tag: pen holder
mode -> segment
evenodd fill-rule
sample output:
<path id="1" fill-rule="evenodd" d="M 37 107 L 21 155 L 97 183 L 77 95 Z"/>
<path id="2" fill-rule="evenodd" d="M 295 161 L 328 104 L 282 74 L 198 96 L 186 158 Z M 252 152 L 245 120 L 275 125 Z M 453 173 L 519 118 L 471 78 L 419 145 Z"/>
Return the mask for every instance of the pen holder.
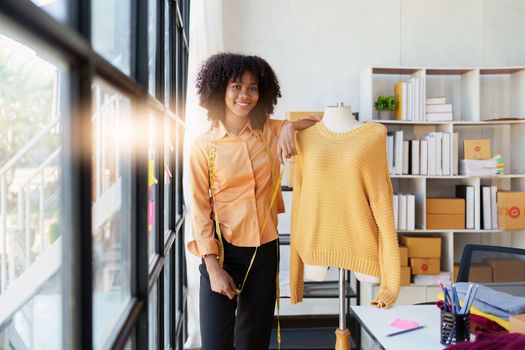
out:
<path id="1" fill-rule="evenodd" d="M 442 345 L 448 345 L 455 344 L 459 342 L 470 341 L 470 314 L 454 314 L 450 312 L 445 311 L 441 308 L 441 334 L 440 341 Z"/>

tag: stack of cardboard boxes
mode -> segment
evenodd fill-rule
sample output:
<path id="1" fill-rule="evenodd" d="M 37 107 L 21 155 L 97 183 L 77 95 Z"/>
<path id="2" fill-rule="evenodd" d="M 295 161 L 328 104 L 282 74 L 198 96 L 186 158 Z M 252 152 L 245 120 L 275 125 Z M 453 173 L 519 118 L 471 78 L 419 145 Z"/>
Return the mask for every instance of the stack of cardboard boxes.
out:
<path id="1" fill-rule="evenodd" d="M 400 237 L 401 245 L 407 248 L 407 254 L 409 261 L 409 268 L 412 275 L 440 275 L 441 249 L 441 237 L 405 236 Z"/>
<path id="2" fill-rule="evenodd" d="M 469 282 L 480 283 L 489 283 L 493 282 L 497 283 L 502 282 L 514 282 L 525 281 L 525 261 L 514 259 L 495 259 L 489 259 L 483 260 L 483 263 L 472 263 L 469 272 Z M 454 269 L 454 279 L 456 282 L 459 266 L 459 264 L 455 264 Z"/>
<path id="3" fill-rule="evenodd" d="M 399 247 L 400 255 L 401 274 L 400 285 L 402 286 L 406 286 L 410 285 L 411 281 L 411 269 L 409 265 L 408 264 L 408 248 L 405 246 L 401 246 Z"/>
<path id="4" fill-rule="evenodd" d="M 465 200 L 462 198 L 426 198 L 426 225 L 427 229 L 465 229 Z"/>

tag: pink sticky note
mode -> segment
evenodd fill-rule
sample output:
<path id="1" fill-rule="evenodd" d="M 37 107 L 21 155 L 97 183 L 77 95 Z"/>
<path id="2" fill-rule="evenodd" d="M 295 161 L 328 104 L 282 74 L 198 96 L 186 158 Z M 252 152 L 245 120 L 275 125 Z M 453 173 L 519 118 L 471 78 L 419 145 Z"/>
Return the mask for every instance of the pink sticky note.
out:
<path id="1" fill-rule="evenodd" d="M 392 327 L 393 327 L 401 329 L 408 329 L 420 326 L 420 324 L 414 321 L 400 319 L 398 318 L 389 325 Z"/>

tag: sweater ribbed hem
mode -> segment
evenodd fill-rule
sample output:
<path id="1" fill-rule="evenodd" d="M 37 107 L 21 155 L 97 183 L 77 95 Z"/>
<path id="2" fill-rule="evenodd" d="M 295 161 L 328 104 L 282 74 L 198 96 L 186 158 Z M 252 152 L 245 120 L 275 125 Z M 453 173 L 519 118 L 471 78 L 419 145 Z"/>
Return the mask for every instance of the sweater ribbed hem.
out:
<path id="1" fill-rule="evenodd" d="M 331 250 L 307 250 L 303 251 L 297 248 L 297 250 L 302 260 L 306 264 L 313 265 L 328 266 L 340 268 L 374 276 L 380 276 L 380 270 L 379 261 L 366 259 L 351 254 L 347 252 L 335 252 Z"/>

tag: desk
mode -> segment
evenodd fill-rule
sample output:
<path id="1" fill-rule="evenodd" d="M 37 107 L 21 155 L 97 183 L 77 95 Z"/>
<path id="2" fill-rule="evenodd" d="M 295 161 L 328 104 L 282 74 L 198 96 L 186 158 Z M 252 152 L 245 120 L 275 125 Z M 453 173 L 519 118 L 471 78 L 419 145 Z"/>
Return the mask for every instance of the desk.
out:
<path id="1" fill-rule="evenodd" d="M 380 345 L 387 350 L 405 350 L 409 349 L 428 350 L 441 350 L 446 347 L 440 344 L 440 312 L 436 305 L 398 305 L 385 310 L 370 306 L 351 306 L 351 311 L 356 317 L 361 327 Z M 391 337 L 384 336 L 397 330 L 388 325 L 397 318 L 414 321 L 426 326 L 425 328 Z"/>

